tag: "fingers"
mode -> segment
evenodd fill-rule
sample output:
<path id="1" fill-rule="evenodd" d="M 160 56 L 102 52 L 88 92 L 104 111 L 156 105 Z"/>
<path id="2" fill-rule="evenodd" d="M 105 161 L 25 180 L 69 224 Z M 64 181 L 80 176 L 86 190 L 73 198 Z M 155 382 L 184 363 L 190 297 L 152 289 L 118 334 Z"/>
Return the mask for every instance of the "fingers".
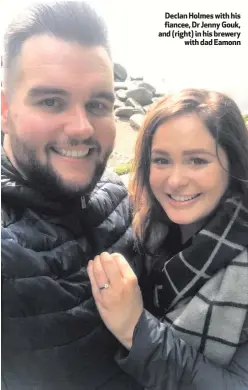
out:
<path id="1" fill-rule="evenodd" d="M 122 276 L 120 272 L 120 270 L 114 258 L 109 253 L 105 252 L 102 252 L 98 257 L 105 275 L 109 282 L 111 286 L 111 288 L 118 289 L 122 280 Z"/>
<path id="2" fill-rule="evenodd" d="M 113 253 L 112 256 L 115 260 L 123 277 L 126 279 L 137 279 L 137 278 L 133 270 L 125 258 L 125 257 L 118 253 Z"/>
<path id="3" fill-rule="evenodd" d="M 104 252 L 99 255 L 95 257 L 94 261 L 92 263 L 92 270 L 90 266 L 90 279 L 93 280 L 94 285 L 91 287 L 97 288 L 99 294 L 99 289 L 109 282 L 110 288 L 116 292 L 120 291 L 122 286 L 123 282 L 127 281 L 137 283 L 137 278 L 134 272 L 127 261 L 122 255 L 118 253 L 111 254 Z"/>
<path id="4" fill-rule="evenodd" d="M 95 300 L 100 300 L 101 296 L 101 294 L 95 277 L 93 267 L 93 262 L 94 261 L 90 260 L 87 267 L 89 278 L 91 283 L 92 293 Z"/>
<path id="5" fill-rule="evenodd" d="M 102 254 L 97 256 L 96 256 L 93 263 L 93 268 L 95 280 L 99 288 L 110 282 L 108 275 L 106 273 L 102 264 L 101 258 Z"/>

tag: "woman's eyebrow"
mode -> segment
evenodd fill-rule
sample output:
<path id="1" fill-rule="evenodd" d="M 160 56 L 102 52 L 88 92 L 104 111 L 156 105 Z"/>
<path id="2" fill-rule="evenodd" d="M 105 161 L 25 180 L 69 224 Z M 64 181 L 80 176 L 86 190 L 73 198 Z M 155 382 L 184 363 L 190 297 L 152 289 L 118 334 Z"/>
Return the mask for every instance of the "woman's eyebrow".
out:
<path id="1" fill-rule="evenodd" d="M 201 148 L 196 148 L 198 149 L 188 149 L 184 151 L 183 150 L 183 155 L 187 156 L 191 155 L 200 154 L 210 155 L 208 156 L 216 157 L 216 155 L 212 153 L 205 149 Z M 170 154 L 170 153 L 163 149 L 157 148 L 153 148 L 152 151 L 153 154 L 156 154 L 169 156 Z"/>
<path id="2" fill-rule="evenodd" d="M 169 154 L 166 150 L 157 148 L 153 148 L 151 151 L 153 154 L 166 155 L 168 156 Z"/>
<path id="3" fill-rule="evenodd" d="M 205 149 L 201 148 L 196 148 L 198 149 L 190 149 L 183 151 L 184 156 L 185 155 L 202 154 L 210 155 L 211 156 L 216 157 L 216 155 L 212 153 Z"/>

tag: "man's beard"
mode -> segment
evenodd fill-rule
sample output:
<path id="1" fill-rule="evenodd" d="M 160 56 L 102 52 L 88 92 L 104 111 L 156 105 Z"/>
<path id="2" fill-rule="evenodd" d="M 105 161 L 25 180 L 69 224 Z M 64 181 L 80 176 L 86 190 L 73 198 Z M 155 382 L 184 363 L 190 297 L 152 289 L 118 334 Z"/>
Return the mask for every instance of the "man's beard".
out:
<path id="1" fill-rule="evenodd" d="M 47 164 L 42 164 L 37 158 L 35 149 L 31 149 L 25 142 L 15 135 L 11 137 L 11 143 L 12 151 L 15 161 L 15 166 L 24 178 L 28 180 L 32 186 L 34 188 L 40 192 L 46 197 L 52 199 L 66 197 L 72 198 L 78 195 L 83 196 L 91 193 L 94 188 L 101 177 L 106 167 L 107 161 L 113 149 L 112 147 L 106 151 L 102 159 L 98 159 L 95 164 L 95 169 L 91 177 L 89 177 L 88 183 L 83 185 L 79 183 L 74 183 L 64 180 L 53 168 L 48 159 Z"/>

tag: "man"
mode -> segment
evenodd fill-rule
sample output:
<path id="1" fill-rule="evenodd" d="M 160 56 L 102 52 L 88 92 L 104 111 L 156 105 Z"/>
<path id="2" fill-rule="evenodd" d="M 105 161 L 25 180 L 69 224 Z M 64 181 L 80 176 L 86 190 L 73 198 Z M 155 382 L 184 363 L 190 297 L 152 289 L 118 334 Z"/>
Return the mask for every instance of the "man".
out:
<path id="1" fill-rule="evenodd" d="M 2 159 L 2 302 L 2 389 L 15 390 L 85 390 L 140 389 L 138 385 L 121 371 L 114 360 L 117 343 L 100 320 L 95 307 L 86 270 L 88 260 L 103 250 L 125 252 L 132 244 L 127 193 L 123 185 L 115 178 L 102 177 L 108 158 L 113 148 L 115 133 L 113 110 L 114 95 L 112 66 L 104 24 L 89 6 L 81 2 L 68 1 L 54 4 L 35 5 L 9 26 L 5 36 L 6 52 L 4 63 L 5 71 L 2 98 L 2 129 L 4 136 Z"/>

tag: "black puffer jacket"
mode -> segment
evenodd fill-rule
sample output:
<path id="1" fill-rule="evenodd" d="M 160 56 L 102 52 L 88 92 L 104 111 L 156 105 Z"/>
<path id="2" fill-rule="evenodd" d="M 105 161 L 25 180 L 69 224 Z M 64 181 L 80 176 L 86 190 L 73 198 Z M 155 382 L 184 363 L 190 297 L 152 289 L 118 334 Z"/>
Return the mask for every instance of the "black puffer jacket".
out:
<path id="1" fill-rule="evenodd" d="M 2 388 L 10 390 L 102 390 L 141 389 L 134 380 L 122 372 L 113 360 L 117 343 L 101 322 L 94 306 L 86 270 L 87 261 L 101 251 L 107 249 L 124 253 L 132 246 L 129 209 L 126 190 L 120 182 L 102 178 L 87 203 L 87 207 L 82 207 L 80 199 L 73 201 L 48 201 L 19 176 L 7 158 L 3 155 L 2 160 L 2 334 Z"/>

